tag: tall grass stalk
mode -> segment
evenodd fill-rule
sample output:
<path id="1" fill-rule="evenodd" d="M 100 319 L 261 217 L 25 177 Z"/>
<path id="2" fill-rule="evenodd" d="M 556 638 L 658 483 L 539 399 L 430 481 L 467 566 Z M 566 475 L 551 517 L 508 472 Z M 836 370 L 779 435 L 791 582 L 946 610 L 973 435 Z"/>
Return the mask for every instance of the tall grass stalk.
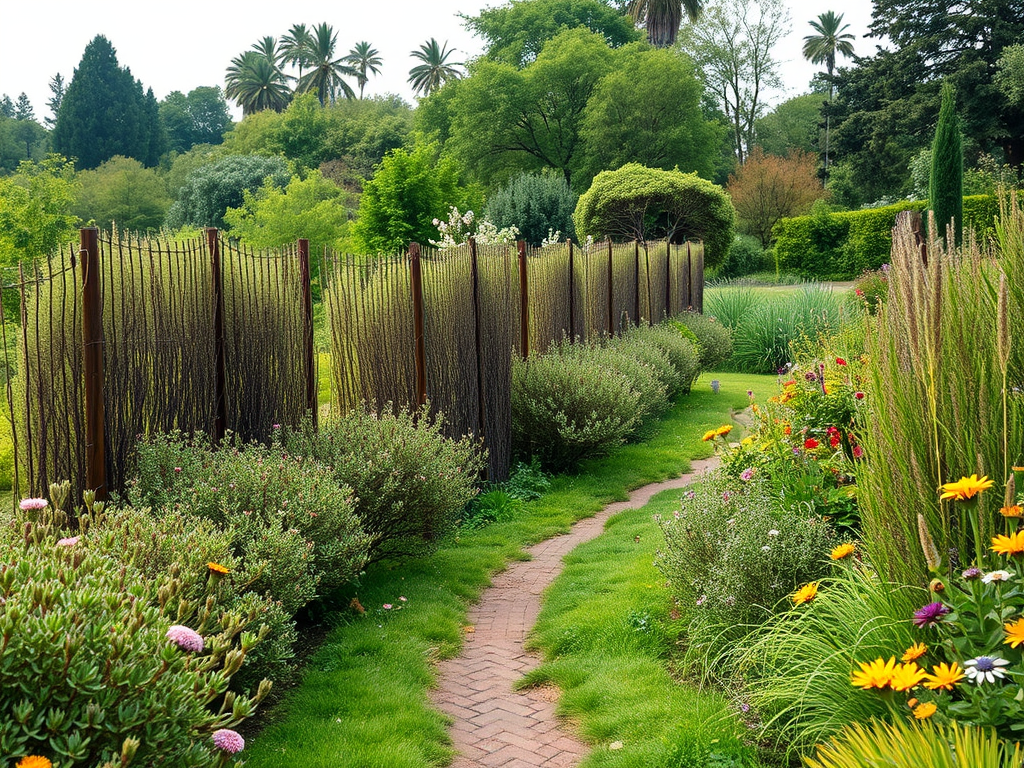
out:
<path id="1" fill-rule="evenodd" d="M 859 475 L 859 496 L 867 550 L 883 577 L 902 583 L 919 583 L 927 570 L 918 540 L 916 514 L 921 511 L 935 537 L 945 566 L 953 570 L 980 556 L 994 531 L 1002 499 L 996 494 L 982 494 L 978 507 L 977 534 L 973 534 L 974 522 L 962 518 L 956 502 L 939 502 L 938 485 L 975 473 L 1005 481 L 1008 465 L 1017 463 L 1024 452 L 1024 403 L 1019 393 L 1024 367 L 1009 341 L 1024 332 L 1020 288 L 1013 288 L 1013 274 L 1024 279 L 1024 215 L 1014 208 L 1001 220 L 997 245 L 985 249 L 968 237 L 963 248 L 948 250 L 932 241 L 926 266 L 908 226 L 900 226 L 895 233 L 888 298 L 866 331 L 867 373 L 864 389 L 869 408 L 861 441 L 868 461 Z M 1007 289 L 1002 293 L 998 287 L 1005 272 Z"/>

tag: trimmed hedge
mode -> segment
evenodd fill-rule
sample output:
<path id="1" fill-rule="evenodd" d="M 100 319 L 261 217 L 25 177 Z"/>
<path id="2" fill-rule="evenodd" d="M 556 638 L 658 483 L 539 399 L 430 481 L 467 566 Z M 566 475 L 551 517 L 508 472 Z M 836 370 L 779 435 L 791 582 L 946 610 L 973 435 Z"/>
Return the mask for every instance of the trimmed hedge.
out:
<path id="1" fill-rule="evenodd" d="M 836 213 L 820 212 L 812 215 L 783 219 L 773 229 L 776 259 L 779 269 L 813 279 L 840 280 L 854 279 L 866 270 L 875 270 L 889 261 L 892 239 L 891 232 L 898 212 L 905 210 L 925 211 L 928 201 L 903 201 L 894 205 L 878 208 Z M 964 218 L 967 228 L 972 229 L 979 240 L 986 240 L 994 231 L 994 220 L 999 212 L 998 198 L 990 194 L 964 197 Z"/>

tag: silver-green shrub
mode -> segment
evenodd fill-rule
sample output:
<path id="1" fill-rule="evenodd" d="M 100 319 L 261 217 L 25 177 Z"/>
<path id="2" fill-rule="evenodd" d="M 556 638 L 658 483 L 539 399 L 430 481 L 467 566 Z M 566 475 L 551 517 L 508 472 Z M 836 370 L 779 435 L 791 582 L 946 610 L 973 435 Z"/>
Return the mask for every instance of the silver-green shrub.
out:
<path id="1" fill-rule="evenodd" d="M 686 329 L 696 338 L 701 371 L 719 370 L 721 365 L 732 356 L 733 348 L 733 332 L 731 328 L 712 315 L 693 312 L 685 312 L 673 317 L 673 323 Z"/>

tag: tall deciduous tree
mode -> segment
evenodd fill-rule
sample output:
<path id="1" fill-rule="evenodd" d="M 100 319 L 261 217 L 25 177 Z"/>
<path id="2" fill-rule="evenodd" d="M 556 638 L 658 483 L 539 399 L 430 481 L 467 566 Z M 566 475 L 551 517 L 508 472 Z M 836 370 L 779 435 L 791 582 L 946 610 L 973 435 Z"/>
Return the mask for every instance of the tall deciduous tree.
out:
<path id="1" fill-rule="evenodd" d="M 379 75 L 381 66 L 383 62 L 377 50 L 371 46 L 370 42 L 362 41 L 354 46 L 345 58 L 346 63 L 356 71 L 359 88 L 359 98 L 363 99 L 364 89 L 370 74 Z"/>
<path id="2" fill-rule="evenodd" d="M 817 180 L 815 155 L 797 150 L 784 157 L 764 154 L 760 147 L 755 147 L 747 157 L 747 161 L 730 176 L 727 188 L 735 208 L 740 231 L 758 238 L 763 249 L 770 245 L 773 226 L 783 218 L 802 215 L 810 211 L 812 204 L 827 194 Z"/>
<path id="3" fill-rule="evenodd" d="M 779 73 L 779 63 L 774 57 L 779 41 L 789 30 L 790 19 L 788 10 L 781 0 L 718 0 L 715 5 L 707 7 L 701 19 L 685 29 L 687 46 L 705 77 L 710 93 L 714 95 L 731 128 L 733 149 L 738 162 L 742 163 L 754 139 L 754 125 L 765 109 L 766 93 L 782 85 Z"/>
<path id="4" fill-rule="evenodd" d="M 475 17 L 463 16 L 466 27 L 485 40 L 485 57 L 521 68 L 535 60 L 546 42 L 566 29 L 581 27 L 602 35 L 609 46 L 615 48 L 640 39 L 640 34 L 628 18 L 602 0 L 518 0 L 507 5 L 485 8 Z"/>
<path id="5" fill-rule="evenodd" d="M 145 93 L 141 83 L 132 76 L 130 70 L 119 66 L 115 50 L 107 38 L 99 34 L 88 44 L 63 98 L 52 138 L 54 149 L 65 156 L 77 158 L 79 167 L 86 169 L 93 168 L 115 155 L 133 157 L 148 166 L 156 165 L 163 150 L 163 135 L 159 121 L 156 101 L 151 91 Z"/>
<path id="6" fill-rule="evenodd" d="M 932 163 L 929 187 L 929 207 L 933 213 L 939 236 L 945 237 L 948 226 L 953 226 L 954 238 L 957 245 L 961 243 L 963 226 L 963 162 L 962 141 L 956 109 L 954 87 L 948 82 L 943 84 L 941 105 L 932 150 Z"/>
<path id="7" fill-rule="evenodd" d="M 171 201 L 165 182 L 154 169 L 146 168 L 136 160 L 116 155 L 93 170 L 79 173 L 80 191 L 77 199 L 72 207 L 72 211 L 84 220 L 94 220 L 101 228 L 108 228 L 113 224 L 123 231 L 138 232 L 156 229 L 161 226 Z"/>
<path id="8" fill-rule="evenodd" d="M 703 0 L 630 0 L 626 10 L 636 22 L 642 23 L 647 32 L 648 42 L 657 47 L 671 47 L 675 42 L 683 19 L 684 11 L 690 22 L 696 21 L 702 13 L 704 4 Z"/>
<path id="9" fill-rule="evenodd" d="M 186 151 L 196 144 L 221 144 L 224 132 L 232 125 L 227 106 L 219 87 L 201 87 L 194 88 L 186 95 L 179 91 L 172 91 L 159 106 L 160 118 L 167 132 L 169 145 L 169 149 L 179 152 Z"/>
<path id="10" fill-rule="evenodd" d="M 428 96 L 437 90 L 448 81 L 459 79 L 462 75 L 462 62 L 449 62 L 449 58 L 455 51 L 447 48 L 447 42 L 440 46 L 435 38 L 431 39 L 410 53 L 413 58 L 424 63 L 415 66 L 411 69 L 408 81 L 412 86 L 415 92 Z"/>
<path id="11" fill-rule="evenodd" d="M 0 257 L 4 266 L 12 266 L 20 262 L 37 261 L 72 241 L 80 219 L 72 213 L 71 208 L 78 192 L 78 186 L 73 165 L 64 158 L 52 154 L 40 163 L 22 162 L 12 176 L 0 177 Z"/>

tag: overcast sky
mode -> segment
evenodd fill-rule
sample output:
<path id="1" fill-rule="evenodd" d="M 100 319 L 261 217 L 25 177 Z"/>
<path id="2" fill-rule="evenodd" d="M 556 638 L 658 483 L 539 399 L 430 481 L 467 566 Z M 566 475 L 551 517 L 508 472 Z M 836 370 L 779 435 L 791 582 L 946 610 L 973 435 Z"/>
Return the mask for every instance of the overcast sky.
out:
<path id="1" fill-rule="evenodd" d="M 382 75 L 369 79 L 366 94 L 394 92 L 415 103 L 405 79 L 414 63 L 408 54 L 432 36 L 458 50 L 455 60 L 463 61 L 482 52 L 481 42 L 465 30 L 459 14 L 476 15 L 482 8 L 503 4 L 501 0 L 380 0 L 372 2 L 301 0 L 267 4 L 190 0 L 160 3 L 120 0 L 42 0 L 32 1 L 0 0 L 0 91 L 14 99 L 24 91 L 33 104 L 37 120 L 48 116 L 49 79 L 58 72 L 69 82 L 87 43 L 98 34 L 104 34 L 116 48 L 119 63 L 129 68 L 145 87 L 152 87 L 159 100 L 175 89 L 186 92 L 198 86 L 223 85 L 224 72 L 231 59 L 265 35 L 282 36 L 295 22 L 311 25 L 326 21 L 338 31 L 338 45 L 343 54 L 359 41 L 368 40 L 383 56 Z M 870 21 L 871 1 L 861 0 L 831 3 L 815 0 L 785 0 L 791 9 L 792 30 L 775 55 L 781 61 L 786 93 L 773 94 L 772 103 L 804 92 L 815 70 L 801 55 L 802 38 L 812 32 L 807 22 L 829 8 L 842 13 L 856 39 L 855 50 L 862 55 L 872 53 L 876 41 L 863 39 Z"/>

